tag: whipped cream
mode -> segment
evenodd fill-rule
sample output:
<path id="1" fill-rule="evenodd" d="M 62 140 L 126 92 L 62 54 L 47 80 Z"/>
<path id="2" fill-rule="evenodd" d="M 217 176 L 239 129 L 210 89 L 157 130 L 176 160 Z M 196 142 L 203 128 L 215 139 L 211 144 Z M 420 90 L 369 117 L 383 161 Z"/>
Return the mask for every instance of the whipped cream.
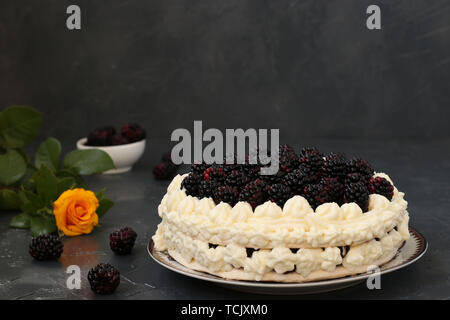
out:
<path id="1" fill-rule="evenodd" d="M 306 199 L 297 195 L 288 200 L 282 208 L 275 203 L 269 201 L 253 209 L 247 202 L 239 202 L 233 206 L 223 202 L 216 205 L 210 197 L 200 199 L 187 195 L 180 187 L 185 175 L 177 175 L 170 184 L 158 208 L 158 213 L 162 220 L 153 239 L 156 249 L 160 251 L 171 250 L 176 251 L 188 262 L 196 262 L 211 272 L 226 272 L 235 269 L 242 269 L 252 275 L 255 280 L 260 280 L 265 273 L 273 271 L 280 274 L 294 271 L 306 277 L 312 272 L 320 270 L 332 272 L 339 266 L 351 270 L 379 261 L 384 257 L 390 257 L 400 246 L 403 241 L 409 238 L 407 203 L 404 199 L 404 193 L 400 192 L 394 187 L 394 194 L 391 201 L 381 195 L 373 194 L 369 195 L 369 211 L 364 213 L 356 203 L 347 203 L 340 206 L 335 203 L 324 203 L 313 210 Z M 247 257 L 246 247 L 256 248 L 251 257 Z M 374 176 L 381 176 L 392 182 L 385 173 L 378 173 Z M 218 245 L 211 248 L 209 244 Z"/>
<path id="2" fill-rule="evenodd" d="M 258 248 L 288 247 L 295 248 L 313 248 L 331 246 L 344 246 L 354 244 L 363 243 L 374 238 L 381 238 L 396 226 L 408 218 L 407 205 L 403 193 L 394 188 L 394 195 L 391 201 L 381 195 L 371 194 L 369 198 L 369 211 L 364 213 L 356 203 L 347 203 L 340 206 L 335 203 L 324 203 L 313 210 L 306 199 L 297 195 L 288 200 L 282 209 L 275 203 L 268 201 L 252 210 L 251 206 L 245 202 L 238 202 L 234 207 L 222 202 L 216 205 L 211 198 L 200 199 L 186 195 L 185 191 L 180 189 L 181 183 L 185 176 L 178 175 L 172 181 L 158 208 L 158 212 L 161 218 L 172 226 L 174 232 L 181 232 L 192 237 L 209 243 L 226 245 L 232 243 L 242 246 Z M 405 237 L 409 235 L 407 224 L 399 230 Z M 388 177 L 384 174 L 375 174 L 381 176 Z"/>
<path id="3" fill-rule="evenodd" d="M 255 280 L 260 280 L 265 273 L 272 271 L 281 274 L 294 271 L 306 277 L 312 272 L 320 270 L 332 272 L 340 265 L 351 271 L 361 266 L 370 265 L 384 256 L 388 256 L 395 252 L 405 239 L 399 232 L 394 229 L 378 240 L 373 239 L 365 243 L 350 247 L 346 253 L 337 247 L 317 248 L 313 249 L 301 248 L 294 252 L 285 247 L 278 247 L 271 249 L 262 249 L 253 252 L 252 257 L 247 257 L 246 248 L 238 245 L 232 244 L 210 248 L 208 243 L 203 241 L 194 239 L 182 233 L 168 231 L 161 223 L 153 239 L 157 250 L 175 250 L 188 262 L 196 262 L 211 272 L 224 272 L 241 268 L 252 275 Z"/>

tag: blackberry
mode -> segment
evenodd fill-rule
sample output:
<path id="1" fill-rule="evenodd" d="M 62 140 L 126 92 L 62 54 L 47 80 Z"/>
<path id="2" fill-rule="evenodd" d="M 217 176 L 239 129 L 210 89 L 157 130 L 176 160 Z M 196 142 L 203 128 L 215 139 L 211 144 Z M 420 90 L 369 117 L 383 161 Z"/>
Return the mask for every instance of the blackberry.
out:
<path id="1" fill-rule="evenodd" d="M 202 175 L 192 172 L 188 175 L 188 176 L 184 178 L 181 184 L 181 189 L 185 189 L 186 194 L 192 196 L 198 196 L 199 194 L 199 187 L 202 180 Z"/>
<path id="2" fill-rule="evenodd" d="M 172 163 L 173 162 L 163 161 L 156 165 L 153 169 L 153 174 L 156 179 L 161 180 L 168 179 L 170 178 L 176 173 L 178 166 Z"/>
<path id="3" fill-rule="evenodd" d="M 110 246 L 111 250 L 120 255 L 124 255 L 130 253 L 134 245 L 137 235 L 135 231 L 129 227 L 127 227 L 117 230 L 110 234 L 109 238 L 110 242 Z"/>
<path id="4" fill-rule="evenodd" d="M 305 186 L 304 191 L 304 197 L 306 198 L 310 205 L 314 210 L 320 205 L 327 202 L 331 202 L 331 198 L 324 185 L 319 183 L 315 184 L 309 184 Z"/>
<path id="5" fill-rule="evenodd" d="M 225 163 L 220 167 L 222 168 L 224 172 L 227 177 L 232 173 L 230 172 L 237 171 L 241 171 L 240 165 L 236 164 L 225 164 Z"/>
<path id="6" fill-rule="evenodd" d="M 202 180 L 198 188 L 198 194 L 199 198 L 208 197 L 212 197 L 213 195 L 214 190 L 218 188 L 220 185 L 217 181 L 211 180 Z"/>
<path id="7" fill-rule="evenodd" d="M 272 175 L 261 175 L 260 178 L 262 180 L 267 184 L 269 185 L 273 184 L 277 184 L 282 182 L 286 174 L 287 173 L 281 170 L 278 170 L 276 174 Z"/>
<path id="8" fill-rule="evenodd" d="M 324 161 L 323 156 L 316 148 L 303 148 L 301 152 L 300 159 L 300 161 L 301 165 L 311 172 L 311 174 L 315 174 L 320 175 L 323 165 Z"/>
<path id="9" fill-rule="evenodd" d="M 267 186 L 266 189 L 268 196 L 269 200 L 273 202 L 274 202 L 281 207 L 283 207 L 285 203 L 291 196 L 291 189 L 287 186 L 283 184 L 272 184 L 274 185 Z"/>
<path id="10" fill-rule="evenodd" d="M 111 144 L 112 145 L 120 145 L 127 144 L 129 143 L 127 139 L 120 134 L 117 134 L 117 133 L 112 137 Z"/>
<path id="11" fill-rule="evenodd" d="M 115 268 L 109 264 L 100 263 L 89 271 L 88 275 L 88 279 L 91 288 L 95 293 L 100 294 L 109 294 L 113 293 L 120 283 L 120 272 Z"/>
<path id="12" fill-rule="evenodd" d="M 346 184 L 346 185 L 351 183 L 362 182 L 364 183 L 365 182 L 361 174 L 357 173 L 348 173 L 344 178 L 344 184 Z"/>
<path id="13" fill-rule="evenodd" d="M 115 127 L 111 126 L 104 126 L 106 127 L 97 128 L 91 132 L 88 136 L 86 145 L 91 146 L 108 146 L 112 144 L 113 137 L 116 133 Z"/>
<path id="14" fill-rule="evenodd" d="M 202 173 L 203 177 L 203 180 L 213 180 L 221 183 L 221 184 L 225 182 L 226 177 L 225 173 L 222 167 L 215 165 L 217 166 L 212 166 L 207 169 Z"/>
<path id="15" fill-rule="evenodd" d="M 194 173 L 201 175 L 209 166 L 208 164 L 202 163 L 193 163 L 191 166 L 191 171 Z"/>
<path id="16" fill-rule="evenodd" d="M 322 171 L 324 176 L 327 177 L 336 177 L 340 179 L 342 179 L 345 177 L 347 168 L 347 160 L 343 154 L 340 154 L 330 153 L 325 159 L 323 163 Z"/>
<path id="17" fill-rule="evenodd" d="M 227 185 L 240 188 L 247 184 L 250 181 L 248 177 L 240 170 L 237 169 L 230 171 L 226 178 L 225 183 Z"/>
<path id="18" fill-rule="evenodd" d="M 315 181 L 312 178 L 305 170 L 301 169 L 297 169 L 289 173 L 284 177 L 283 182 L 283 183 L 289 187 L 294 194 L 303 195 L 306 184 L 312 183 Z"/>
<path id="19" fill-rule="evenodd" d="M 329 201 L 338 203 L 339 205 L 343 204 L 344 186 L 339 180 L 337 177 L 329 178 L 330 177 L 325 177 L 321 179 L 320 183 L 323 187 L 328 196 Z"/>
<path id="20" fill-rule="evenodd" d="M 238 200 L 241 201 L 245 201 L 249 203 L 252 207 L 254 209 L 259 205 L 265 202 L 267 198 L 267 195 L 264 189 L 266 185 L 261 179 L 256 179 L 244 186 L 244 187 L 240 192 Z"/>
<path id="21" fill-rule="evenodd" d="M 230 186 L 221 186 L 219 187 L 213 191 L 213 199 L 216 204 L 220 204 L 218 203 L 223 202 L 230 204 L 232 206 L 234 206 L 237 202 L 239 196 L 239 192 L 238 188 Z"/>
<path id="22" fill-rule="evenodd" d="M 370 178 L 368 185 L 368 190 L 370 194 L 379 194 L 385 196 L 388 200 L 392 200 L 394 189 L 393 185 L 386 179 L 381 177 Z"/>
<path id="23" fill-rule="evenodd" d="M 261 166 L 258 164 L 250 164 L 246 163 L 241 165 L 241 169 L 244 173 L 250 180 L 254 180 L 260 178 L 260 172 Z"/>
<path id="24" fill-rule="evenodd" d="M 45 235 L 40 235 L 32 239 L 29 246 L 29 254 L 38 261 L 57 259 L 60 257 L 63 251 L 63 245 L 61 241 L 58 236 L 47 234 Z"/>
<path id="25" fill-rule="evenodd" d="M 352 158 L 351 160 L 347 162 L 347 172 L 350 173 L 357 173 L 361 175 L 362 179 L 365 183 L 369 183 L 368 182 L 373 175 L 374 171 L 371 166 L 367 161 L 360 158 Z"/>
<path id="26" fill-rule="evenodd" d="M 286 173 L 289 173 L 298 168 L 299 164 L 300 164 L 300 160 L 294 149 L 290 146 L 286 144 L 279 147 L 279 166 L 280 170 Z"/>
<path id="27" fill-rule="evenodd" d="M 145 139 L 146 135 L 145 131 L 137 124 L 135 123 L 129 123 L 124 125 L 123 125 L 121 129 L 121 133 L 130 143 L 139 141 Z"/>
<path id="28" fill-rule="evenodd" d="M 224 171 L 227 176 L 233 171 L 236 170 L 240 170 L 241 165 L 239 164 L 237 164 L 237 160 L 235 155 L 234 154 L 232 155 L 228 155 L 224 156 L 223 164 L 222 167 Z M 227 163 L 228 160 L 231 163 Z"/>
<path id="29" fill-rule="evenodd" d="M 363 182 L 355 182 L 357 183 L 352 183 L 348 184 L 345 186 L 344 195 L 344 202 L 347 203 L 354 202 L 359 205 L 363 212 L 366 212 L 368 209 L 369 195 L 369 191 L 368 191 L 365 183 Z"/>

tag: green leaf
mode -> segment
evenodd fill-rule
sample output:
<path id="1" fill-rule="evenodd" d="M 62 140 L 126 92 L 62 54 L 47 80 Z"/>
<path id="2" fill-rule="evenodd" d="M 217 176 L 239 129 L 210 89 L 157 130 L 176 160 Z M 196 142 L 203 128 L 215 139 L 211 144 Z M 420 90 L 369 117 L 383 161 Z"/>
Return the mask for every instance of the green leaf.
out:
<path id="1" fill-rule="evenodd" d="M 106 188 L 104 188 L 99 191 L 94 194 L 96 195 L 97 199 L 101 200 L 105 196 Z"/>
<path id="2" fill-rule="evenodd" d="M 73 151 L 66 156 L 64 160 L 64 166 L 65 168 L 74 170 L 77 173 L 83 175 L 90 175 L 103 172 L 114 168 L 113 162 L 109 155 L 105 152 L 101 150 L 97 149 L 91 149 L 87 150 L 77 150 Z"/>
<path id="3" fill-rule="evenodd" d="M 60 178 L 70 177 L 74 179 L 76 183 L 77 184 L 73 187 L 86 188 L 88 187 L 87 184 L 80 175 L 67 169 L 63 169 L 65 170 L 61 170 L 57 173 L 57 177 Z"/>
<path id="4" fill-rule="evenodd" d="M 31 142 L 37 134 L 42 124 L 42 113 L 32 108 L 24 106 L 12 106 L 0 112 L 0 145 L 6 148 L 20 148 Z"/>
<path id="5" fill-rule="evenodd" d="M 30 227 L 31 217 L 29 214 L 25 213 L 22 213 L 13 217 L 9 225 L 10 228 L 16 228 L 25 229 L 29 229 Z"/>
<path id="6" fill-rule="evenodd" d="M 46 204 L 53 202 L 57 198 L 58 194 L 57 178 L 46 165 L 41 165 L 40 169 L 36 173 L 33 178 L 36 184 L 36 190 L 38 195 L 44 202 Z"/>
<path id="7" fill-rule="evenodd" d="M 34 189 L 34 182 L 32 178 L 37 171 L 34 167 L 28 166 L 26 172 L 22 177 L 16 184 L 19 188 L 21 186 L 22 188 L 29 189 Z"/>
<path id="8" fill-rule="evenodd" d="M 18 151 L 21 155 L 27 164 L 31 164 L 30 158 L 28 154 L 24 149 L 20 148 L 16 149 L 16 151 Z"/>
<path id="9" fill-rule="evenodd" d="M 74 178 L 72 177 L 65 177 L 60 179 L 59 179 L 57 183 L 57 190 L 58 196 L 62 194 L 65 191 L 74 188 L 77 184 Z"/>
<path id="10" fill-rule="evenodd" d="M 6 189 L 0 189 L 0 210 L 16 210 L 20 209 L 21 201 L 19 196 L 19 192 L 9 189 L 4 188 Z"/>
<path id="11" fill-rule="evenodd" d="M 96 211 L 97 214 L 100 219 L 114 204 L 115 203 L 106 197 L 99 201 L 99 206 Z"/>
<path id="12" fill-rule="evenodd" d="M 47 166 L 50 169 L 55 172 L 55 171 L 59 170 L 60 163 L 61 145 L 57 139 L 53 138 L 49 138 L 41 143 L 35 157 L 35 166 L 38 168 L 43 164 Z"/>
<path id="13" fill-rule="evenodd" d="M 33 237 L 44 234 L 48 234 L 53 233 L 57 231 L 56 223 L 54 217 L 52 216 L 42 215 L 38 215 L 40 216 L 32 216 L 30 220 L 30 230 L 31 234 Z"/>
<path id="14" fill-rule="evenodd" d="M 26 163 L 20 153 L 15 150 L 7 150 L 6 153 L 0 155 L 0 184 L 6 185 L 10 185 L 21 179 L 25 173 L 27 168 Z"/>
<path id="15" fill-rule="evenodd" d="M 39 210 L 45 206 L 45 204 L 43 200 L 36 194 L 35 193 L 28 190 L 22 190 L 19 194 L 22 203 L 21 208 L 22 211 L 27 213 L 34 214 Z"/>

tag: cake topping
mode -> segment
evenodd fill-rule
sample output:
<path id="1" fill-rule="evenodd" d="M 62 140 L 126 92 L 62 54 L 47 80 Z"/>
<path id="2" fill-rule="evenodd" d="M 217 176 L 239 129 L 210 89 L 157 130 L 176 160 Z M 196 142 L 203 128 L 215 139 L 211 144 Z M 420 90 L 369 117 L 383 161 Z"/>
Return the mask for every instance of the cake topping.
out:
<path id="1" fill-rule="evenodd" d="M 347 203 L 354 202 L 359 205 L 361 209 L 365 212 L 368 210 L 369 198 L 369 193 L 366 186 L 363 182 L 355 182 L 357 183 L 352 183 L 348 184 L 345 186 L 344 197 L 344 201 Z"/>
<path id="2" fill-rule="evenodd" d="M 325 157 L 317 148 L 303 148 L 298 156 L 293 148 L 288 145 L 282 145 L 279 149 L 279 171 L 274 175 L 260 175 L 261 163 L 251 164 L 248 156 L 243 164 L 227 163 L 228 158 L 225 159 L 224 164 L 216 164 L 210 165 L 198 163 L 192 165 L 190 174 L 184 178 L 181 187 L 188 195 L 200 198 L 209 197 L 213 199 L 216 204 L 223 202 L 233 206 L 239 201 L 244 201 L 249 203 L 253 210 L 258 206 L 269 200 L 281 207 L 291 198 L 296 195 L 306 198 L 310 206 L 315 209 L 323 203 L 334 202 L 340 205 L 353 202 L 359 205 L 365 213 L 368 209 L 369 194 L 380 194 L 391 200 L 394 190 L 392 183 L 383 176 L 374 176 L 374 171 L 367 161 L 356 157 L 349 160 L 342 153 L 331 153 Z"/>
<path id="3" fill-rule="evenodd" d="M 393 196 L 394 188 L 392 184 L 389 181 L 382 177 L 374 177 L 369 180 L 368 187 L 369 193 L 372 194 L 376 193 L 384 196 L 389 200 L 391 200 Z"/>

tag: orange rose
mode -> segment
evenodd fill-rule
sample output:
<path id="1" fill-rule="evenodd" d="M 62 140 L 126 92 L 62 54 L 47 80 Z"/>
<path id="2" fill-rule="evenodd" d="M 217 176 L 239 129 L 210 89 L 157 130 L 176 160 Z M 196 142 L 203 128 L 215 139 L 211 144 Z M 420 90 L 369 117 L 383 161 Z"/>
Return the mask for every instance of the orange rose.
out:
<path id="1" fill-rule="evenodd" d="M 64 191 L 54 203 L 53 211 L 58 229 L 68 236 L 74 236 L 82 234 L 89 234 L 98 223 L 98 216 L 96 211 L 99 206 L 99 201 L 93 192 L 80 188 Z"/>

